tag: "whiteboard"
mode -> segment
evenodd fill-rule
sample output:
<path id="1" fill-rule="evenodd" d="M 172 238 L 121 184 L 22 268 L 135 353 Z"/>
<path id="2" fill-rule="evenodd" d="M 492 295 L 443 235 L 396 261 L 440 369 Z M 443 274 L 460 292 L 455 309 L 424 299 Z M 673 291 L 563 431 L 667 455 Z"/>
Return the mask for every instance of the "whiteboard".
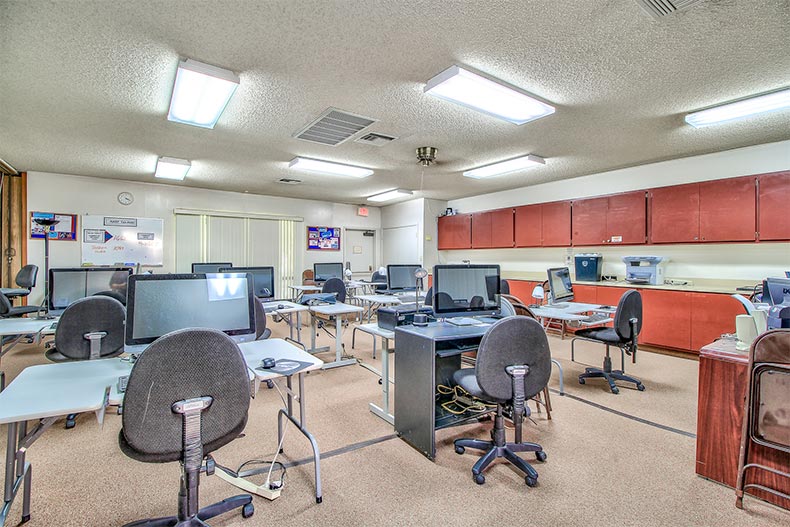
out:
<path id="1" fill-rule="evenodd" d="M 82 265 L 141 264 L 151 266 L 163 266 L 163 218 L 141 218 L 93 215 L 82 216 L 82 238 L 81 243 Z"/>

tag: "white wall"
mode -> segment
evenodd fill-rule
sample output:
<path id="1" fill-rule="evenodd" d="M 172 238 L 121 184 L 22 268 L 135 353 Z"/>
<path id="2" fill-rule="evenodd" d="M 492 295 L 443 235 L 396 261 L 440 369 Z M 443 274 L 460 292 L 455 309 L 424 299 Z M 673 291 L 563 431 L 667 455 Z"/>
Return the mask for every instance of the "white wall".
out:
<path id="1" fill-rule="evenodd" d="M 342 254 L 337 252 L 306 251 L 306 225 L 317 225 L 378 230 L 381 225 L 381 210 L 377 207 L 369 207 L 369 217 L 356 216 L 357 207 L 352 205 L 174 186 L 79 176 L 36 172 L 28 172 L 28 211 L 57 212 L 62 213 L 164 218 L 164 266 L 156 269 L 157 273 L 175 271 L 174 209 L 183 208 L 304 217 L 304 222 L 301 226 L 301 251 L 296 257 L 302 259 L 302 268 L 311 268 L 315 261 L 329 262 L 342 260 Z M 77 242 L 53 241 L 50 245 L 50 267 L 68 267 L 81 265 L 79 234 Z M 28 261 L 41 267 L 40 284 L 32 294 L 31 302 L 40 302 L 43 295 L 44 244 L 42 240 L 28 240 Z M 118 204 L 117 194 L 127 190 L 135 196 L 133 205 L 125 206 Z"/>
<path id="2" fill-rule="evenodd" d="M 381 209 L 381 223 L 384 241 L 386 245 L 387 229 L 411 226 L 416 226 L 417 232 L 417 240 L 418 262 L 429 270 L 439 261 L 439 255 L 437 247 L 437 217 L 446 209 L 446 201 L 421 198 L 387 206 Z"/>
<path id="3" fill-rule="evenodd" d="M 767 276 L 784 276 L 784 270 L 790 270 L 790 243 L 751 243 L 747 244 L 701 244 L 600 247 L 447 251 L 440 252 L 441 263 L 459 263 L 466 258 L 475 263 L 501 263 L 503 271 L 544 272 L 546 268 L 565 264 L 567 255 L 586 252 L 598 252 L 604 255 L 604 274 L 625 275 L 625 268 L 621 256 L 652 254 L 670 257 L 666 272 L 668 278 L 757 281 Z M 520 205 L 603 195 L 620 192 L 785 170 L 790 170 L 790 140 L 750 147 L 650 164 L 501 192 L 450 201 L 447 205 L 464 213 Z"/>

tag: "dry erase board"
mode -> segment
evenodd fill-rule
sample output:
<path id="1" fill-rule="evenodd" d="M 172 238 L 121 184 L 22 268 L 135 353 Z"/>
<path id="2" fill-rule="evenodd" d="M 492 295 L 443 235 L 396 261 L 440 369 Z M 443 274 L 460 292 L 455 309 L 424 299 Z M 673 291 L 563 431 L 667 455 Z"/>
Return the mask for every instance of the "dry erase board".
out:
<path id="1" fill-rule="evenodd" d="M 332 251 L 340 251 L 340 242 L 341 228 L 318 226 L 307 226 L 307 250 Z"/>
<path id="2" fill-rule="evenodd" d="M 142 218 L 86 215 L 82 217 L 82 265 L 140 264 L 150 266 L 161 266 L 163 262 L 163 220 L 159 218 Z"/>

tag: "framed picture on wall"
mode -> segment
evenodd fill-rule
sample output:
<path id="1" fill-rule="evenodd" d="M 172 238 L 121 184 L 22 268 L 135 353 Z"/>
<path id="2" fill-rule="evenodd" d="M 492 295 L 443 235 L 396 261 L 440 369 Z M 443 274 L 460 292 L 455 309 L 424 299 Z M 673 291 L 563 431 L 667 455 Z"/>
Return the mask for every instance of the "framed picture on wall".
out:
<path id="1" fill-rule="evenodd" d="M 76 241 L 78 215 L 74 214 L 69 214 L 42 212 L 30 212 L 30 239 L 44 239 L 45 235 L 45 227 L 34 223 L 35 218 L 54 218 L 60 221 L 50 228 L 48 234 L 50 240 L 59 240 Z"/>
<path id="2" fill-rule="evenodd" d="M 307 226 L 307 250 L 330 251 L 340 251 L 340 245 L 341 229 L 336 227 L 314 226 Z"/>

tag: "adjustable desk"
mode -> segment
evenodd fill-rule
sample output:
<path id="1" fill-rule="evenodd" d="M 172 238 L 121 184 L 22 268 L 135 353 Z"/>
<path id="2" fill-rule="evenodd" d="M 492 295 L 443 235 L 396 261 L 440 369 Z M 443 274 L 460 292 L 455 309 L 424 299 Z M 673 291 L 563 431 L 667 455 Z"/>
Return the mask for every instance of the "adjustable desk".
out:
<path id="1" fill-rule="evenodd" d="M 294 333 L 294 328 L 296 328 L 297 334 L 297 342 L 301 343 L 301 331 L 302 327 L 301 322 L 301 313 L 307 311 L 309 307 L 289 301 L 271 301 L 262 304 L 266 313 L 266 315 L 273 318 L 276 315 L 281 316 L 289 326 L 290 338 L 293 339 Z M 265 310 L 275 308 L 279 305 L 283 305 L 284 309 L 275 309 L 270 312 Z M 296 318 L 295 324 L 293 320 L 294 313 Z"/>
<path id="2" fill-rule="evenodd" d="M 591 323 L 584 322 L 588 317 L 585 313 L 601 313 L 609 315 L 614 314 L 617 309 L 602 309 L 601 304 L 594 304 L 570 302 L 560 302 L 568 307 L 563 308 L 553 307 L 550 305 L 543 305 L 536 308 L 530 308 L 534 315 L 544 321 L 548 319 L 558 320 L 562 322 L 561 338 L 564 338 L 567 323 L 576 324 L 581 327 L 587 327 L 605 324 L 613 320 L 610 318 L 601 320 Z"/>
<path id="3" fill-rule="evenodd" d="M 302 295 L 307 292 L 313 293 L 317 292 L 321 292 L 322 287 L 314 285 L 290 285 L 289 288 L 293 290 L 294 294 L 293 299 L 296 303 Z"/>
<path id="4" fill-rule="evenodd" d="M 52 324 L 58 321 L 55 319 L 45 319 L 23 318 L 19 317 L 15 318 L 0 319 L 0 359 L 16 345 L 23 336 L 30 335 L 35 335 L 35 342 L 39 343 L 42 336 L 54 334 L 55 330 L 51 328 Z M 4 372 L 0 371 L 0 392 L 5 388 L 5 381 Z M 7 346 L 4 346 L 2 338 L 7 336 L 12 336 L 14 337 Z"/>
<path id="5" fill-rule="evenodd" d="M 328 363 L 324 363 L 323 369 L 338 367 L 354 364 L 357 364 L 357 360 L 352 358 L 343 360 L 342 355 L 343 346 L 342 339 L 342 330 L 343 324 L 342 315 L 355 313 L 358 314 L 364 310 L 360 307 L 338 302 L 333 304 L 310 306 L 309 309 L 312 315 L 311 320 L 311 347 L 309 351 L 312 354 L 318 353 L 329 350 L 329 347 L 316 348 L 316 314 L 328 316 L 335 316 L 336 325 L 335 346 L 335 360 Z"/>

